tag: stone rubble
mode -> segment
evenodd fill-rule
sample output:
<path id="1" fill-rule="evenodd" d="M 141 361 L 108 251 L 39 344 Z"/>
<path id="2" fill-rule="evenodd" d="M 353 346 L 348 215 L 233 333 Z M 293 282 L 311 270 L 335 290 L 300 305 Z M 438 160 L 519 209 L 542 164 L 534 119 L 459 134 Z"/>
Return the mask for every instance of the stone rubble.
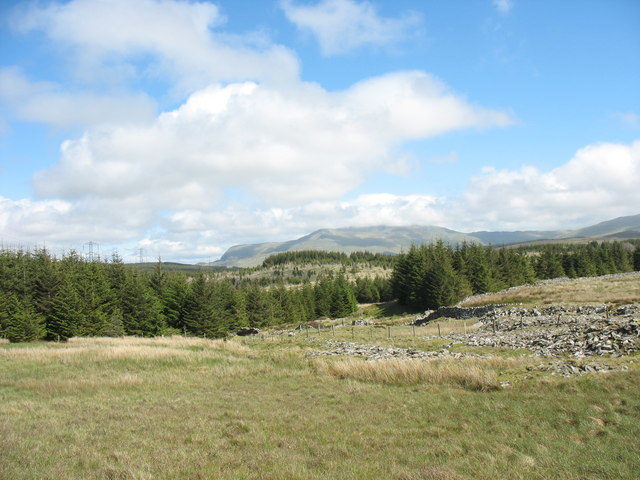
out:
<path id="1" fill-rule="evenodd" d="M 611 309 L 604 305 L 586 306 L 564 306 L 560 305 L 534 308 L 515 307 L 493 311 L 480 319 L 481 328 L 467 334 L 449 334 L 442 337 L 453 341 L 448 345 L 461 344 L 478 347 L 495 347 L 532 350 L 537 356 L 556 356 L 569 354 L 578 357 L 609 354 L 615 357 L 632 353 L 640 349 L 640 307 L 636 305 L 627 305 Z"/>
<path id="2" fill-rule="evenodd" d="M 568 376 L 628 369 L 628 366 L 614 367 L 602 362 L 580 362 L 565 357 L 590 358 L 597 356 L 620 357 L 640 350 L 640 305 L 635 304 L 612 307 L 607 305 L 548 305 L 531 308 L 499 306 L 493 309 L 487 309 L 474 325 L 475 329 L 465 334 L 456 333 L 428 336 L 423 339 L 444 339 L 450 342 L 438 351 L 427 351 L 371 345 L 342 341 L 329 341 L 326 350 L 313 352 L 310 357 L 341 355 L 363 357 L 369 360 L 377 360 L 393 358 L 412 358 L 419 359 L 476 357 L 483 358 L 487 355 L 452 352 L 451 348 L 458 345 L 530 350 L 534 357 L 563 358 L 553 362 L 526 369 L 549 372 L 553 375 Z M 469 318 L 467 313 L 461 318 Z"/>
<path id="3" fill-rule="evenodd" d="M 446 357 L 451 358 L 473 357 L 480 358 L 484 356 L 473 354 L 454 353 L 446 349 L 442 349 L 438 351 L 423 351 L 414 349 L 410 349 L 389 347 L 383 347 L 378 345 L 358 344 L 353 342 L 337 341 L 327 341 L 328 349 L 314 352 L 309 356 L 323 356 L 346 355 L 360 357 L 364 357 L 369 360 L 376 360 L 396 358 L 401 359 L 429 359 Z"/>

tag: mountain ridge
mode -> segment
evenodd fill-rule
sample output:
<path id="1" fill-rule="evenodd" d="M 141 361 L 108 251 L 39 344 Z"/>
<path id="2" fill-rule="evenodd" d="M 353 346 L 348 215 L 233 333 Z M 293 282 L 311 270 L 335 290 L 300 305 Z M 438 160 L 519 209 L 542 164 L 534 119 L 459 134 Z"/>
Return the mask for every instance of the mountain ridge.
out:
<path id="1" fill-rule="evenodd" d="M 260 265 L 264 259 L 273 254 L 288 251 L 311 250 L 322 250 L 348 253 L 365 250 L 374 253 L 397 254 L 414 244 L 429 243 L 440 240 L 452 245 L 457 245 L 465 242 L 499 246 L 511 244 L 557 240 L 561 241 L 590 238 L 597 239 L 640 238 L 640 214 L 638 215 L 619 217 L 575 230 L 478 231 L 469 233 L 459 232 L 445 227 L 416 225 L 395 227 L 386 225 L 363 227 L 325 228 L 314 231 L 297 239 L 280 242 L 269 242 L 253 244 L 244 244 L 231 246 L 218 261 L 201 264 L 222 267 L 252 267 Z"/>

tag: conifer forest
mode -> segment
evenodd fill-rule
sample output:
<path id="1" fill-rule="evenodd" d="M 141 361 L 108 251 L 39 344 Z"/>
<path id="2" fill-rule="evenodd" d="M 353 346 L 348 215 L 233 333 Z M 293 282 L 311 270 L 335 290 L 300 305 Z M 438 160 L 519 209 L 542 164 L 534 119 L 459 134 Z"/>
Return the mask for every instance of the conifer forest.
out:
<path id="1" fill-rule="evenodd" d="M 221 277 L 203 272 L 188 274 L 167 270 L 160 261 L 148 272 L 127 265 L 116 255 L 107 261 L 87 261 L 73 251 L 58 259 L 44 249 L 35 251 L 5 250 L 0 253 L 0 336 L 13 342 L 43 339 L 64 340 L 74 336 L 149 336 L 183 334 L 212 338 L 222 337 L 243 327 L 261 328 L 274 325 L 301 323 L 320 318 L 340 318 L 354 313 L 358 303 L 382 302 L 393 300 L 415 312 L 454 304 L 468 295 L 495 291 L 548 278 L 590 276 L 640 270 L 640 249 L 625 248 L 625 244 L 617 242 L 579 245 L 551 245 L 513 249 L 498 249 L 472 244 L 453 247 L 440 243 L 413 247 L 406 253 L 396 256 L 363 253 L 348 255 L 323 252 L 297 252 L 277 255 L 266 260 L 262 268 L 278 266 L 286 263 L 303 265 L 315 262 L 319 268 L 332 262 L 342 264 L 342 270 L 322 272 L 312 280 L 304 279 L 294 285 L 277 278 L 266 285 L 241 275 Z M 363 277 L 347 280 L 346 266 L 359 263 L 383 265 L 393 268 L 390 277 Z"/>

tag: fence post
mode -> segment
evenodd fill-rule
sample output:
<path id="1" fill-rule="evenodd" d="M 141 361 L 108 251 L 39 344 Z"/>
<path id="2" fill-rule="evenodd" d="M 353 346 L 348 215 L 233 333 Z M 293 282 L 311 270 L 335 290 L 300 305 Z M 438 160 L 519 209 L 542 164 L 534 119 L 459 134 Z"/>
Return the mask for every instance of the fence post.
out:
<path id="1" fill-rule="evenodd" d="M 441 337 L 441 332 L 440 325 L 441 324 L 437 323 L 438 331 L 438 336 Z"/>
<path id="2" fill-rule="evenodd" d="M 387 326 L 388 334 L 388 338 L 391 338 L 391 327 L 389 326 Z"/>
<path id="3" fill-rule="evenodd" d="M 465 335 L 467 334 L 467 330 L 466 319 L 464 322 L 464 333 Z"/>
<path id="4" fill-rule="evenodd" d="M 413 335 L 415 338 L 416 334 L 415 329 L 415 325 L 412 325 Z"/>
<path id="5" fill-rule="evenodd" d="M 355 339 L 354 327 L 353 325 L 351 330 L 352 336 L 352 340 Z"/>
<path id="6" fill-rule="evenodd" d="M 335 332 L 334 325 L 331 326 L 332 334 L 335 338 Z"/>

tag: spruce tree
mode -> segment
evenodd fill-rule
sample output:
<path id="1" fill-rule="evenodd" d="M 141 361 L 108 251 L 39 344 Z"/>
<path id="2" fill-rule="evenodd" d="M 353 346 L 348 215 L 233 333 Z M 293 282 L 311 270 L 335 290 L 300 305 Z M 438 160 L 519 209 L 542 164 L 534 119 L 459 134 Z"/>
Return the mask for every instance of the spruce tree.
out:
<path id="1" fill-rule="evenodd" d="M 60 340 L 65 341 L 69 338 L 73 337 L 79 329 L 82 322 L 82 306 L 80 297 L 74 287 L 68 279 L 64 279 L 56 295 L 50 303 L 50 308 L 46 317 L 46 331 L 47 339 L 52 340 Z"/>
<path id="2" fill-rule="evenodd" d="M 2 325 L 3 334 L 11 343 L 37 341 L 44 338 L 45 333 L 44 317 L 37 312 L 28 305 L 24 305 L 16 294 L 11 294 L 3 300 L 3 310 L 0 316 L 0 322 Z"/>
<path id="3" fill-rule="evenodd" d="M 187 295 L 184 307 L 184 323 L 187 330 L 194 335 L 200 336 L 213 337 L 218 330 L 215 321 L 213 311 L 213 299 L 214 293 L 212 287 L 203 274 L 199 273 L 193 281 L 188 295 Z"/>
<path id="4" fill-rule="evenodd" d="M 123 322 L 126 333 L 130 335 L 145 336 L 152 336 L 161 334 L 165 331 L 166 325 L 165 320 L 162 314 L 162 305 L 144 279 L 134 271 L 128 273 L 123 294 L 122 307 Z M 107 324 L 111 317 L 106 316 Z"/>

